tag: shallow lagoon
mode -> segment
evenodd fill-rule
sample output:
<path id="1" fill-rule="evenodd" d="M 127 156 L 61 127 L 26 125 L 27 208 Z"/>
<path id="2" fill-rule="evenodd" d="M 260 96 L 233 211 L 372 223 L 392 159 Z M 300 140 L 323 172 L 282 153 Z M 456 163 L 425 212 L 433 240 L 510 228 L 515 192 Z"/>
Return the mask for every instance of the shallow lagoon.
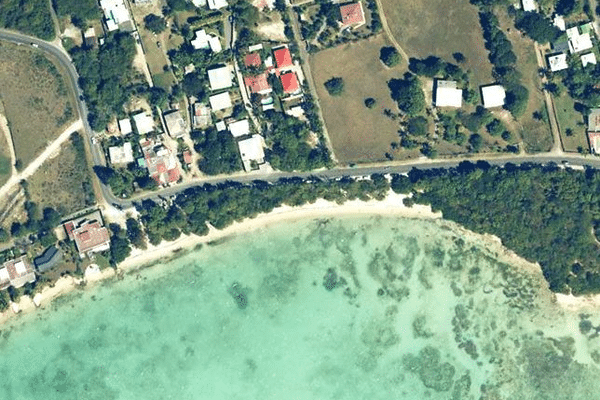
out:
<path id="1" fill-rule="evenodd" d="M 600 325 L 598 312 L 578 316 L 557 308 L 538 271 L 500 261 L 500 247 L 475 235 L 469 235 L 447 222 L 375 217 L 325 219 L 287 223 L 208 245 L 173 262 L 138 272 L 91 289 L 74 293 L 53 303 L 48 309 L 22 317 L 12 328 L 4 327 L 0 341 L 0 399 L 15 399 L 431 399 L 600 399 L 600 340 L 595 328 Z"/>

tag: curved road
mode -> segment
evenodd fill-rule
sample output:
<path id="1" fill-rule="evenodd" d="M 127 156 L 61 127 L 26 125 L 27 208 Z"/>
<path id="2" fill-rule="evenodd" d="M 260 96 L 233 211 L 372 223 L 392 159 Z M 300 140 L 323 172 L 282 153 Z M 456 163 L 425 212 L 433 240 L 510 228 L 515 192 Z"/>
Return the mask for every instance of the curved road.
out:
<path id="1" fill-rule="evenodd" d="M 365 176 L 373 174 L 406 173 L 415 167 L 421 169 L 447 168 L 454 167 L 464 161 L 485 161 L 493 165 L 532 163 L 544 164 L 549 163 L 554 163 L 558 164 L 566 162 L 573 166 L 585 166 L 600 168 L 600 159 L 592 156 L 572 155 L 558 155 L 550 153 L 531 155 L 496 155 L 490 154 L 479 157 L 468 157 L 434 160 L 424 159 L 364 165 L 357 167 L 339 167 L 328 170 L 304 172 L 241 173 L 227 176 L 203 177 L 190 182 L 143 194 L 130 199 L 120 199 L 114 196 L 107 186 L 100 184 L 102 195 L 106 202 L 129 208 L 133 202 L 145 199 L 172 196 L 190 187 L 206 184 L 216 184 L 230 181 L 244 183 L 260 180 L 270 182 L 274 182 L 280 179 L 291 178 L 306 178 L 315 177 L 323 179 L 335 179 L 343 177 L 352 177 Z M 69 57 L 62 48 L 58 47 L 51 43 L 24 35 L 0 29 L 0 39 L 19 44 L 26 45 L 35 44 L 40 49 L 54 56 L 67 70 L 73 88 L 75 92 L 77 105 L 91 152 L 93 165 L 103 165 L 102 151 L 100 146 L 92 142 L 94 134 L 87 120 L 87 107 L 81 99 L 82 94 L 78 84 L 79 77 Z"/>

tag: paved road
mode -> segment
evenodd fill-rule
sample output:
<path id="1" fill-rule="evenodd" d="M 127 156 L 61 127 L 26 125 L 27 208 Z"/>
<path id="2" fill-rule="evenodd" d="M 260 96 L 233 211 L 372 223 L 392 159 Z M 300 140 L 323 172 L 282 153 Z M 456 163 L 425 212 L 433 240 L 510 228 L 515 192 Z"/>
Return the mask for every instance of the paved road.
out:
<path id="1" fill-rule="evenodd" d="M 305 173 L 272 172 L 266 173 L 241 173 L 229 176 L 206 177 L 200 178 L 188 183 L 144 194 L 131 199 L 117 199 L 106 186 L 100 185 L 104 200 L 125 208 L 131 206 L 133 201 L 137 201 L 149 198 L 168 197 L 178 193 L 190 187 L 205 184 L 216 184 L 231 181 L 243 183 L 259 180 L 273 182 L 283 178 L 309 178 L 313 176 L 325 179 L 334 179 L 346 176 L 352 177 L 365 176 L 377 173 L 383 174 L 392 173 L 407 173 L 414 167 L 421 169 L 446 168 L 455 167 L 461 162 L 467 160 L 471 161 L 484 160 L 494 165 L 503 165 L 507 163 L 561 163 L 566 160 L 573 166 L 587 166 L 600 168 L 600 159 L 592 156 L 570 155 L 558 155 L 550 153 L 532 155 L 485 155 L 481 157 L 465 158 L 449 160 L 435 160 L 423 159 L 367 165 L 353 168 L 349 167 L 340 167 L 329 170 L 317 171 Z M 78 75 L 67 54 L 59 47 L 47 42 L 16 33 L 0 30 L 0 40 L 30 45 L 34 43 L 42 50 L 54 56 L 67 69 L 72 86 L 77 94 L 77 105 L 83 122 L 83 126 L 91 152 L 93 165 L 103 165 L 103 156 L 99 145 L 93 144 L 91 140 L 94 134 L 87 121 L 87 109 L 84 102 L 79 99 L 81 93 L 77 83 Z"/>

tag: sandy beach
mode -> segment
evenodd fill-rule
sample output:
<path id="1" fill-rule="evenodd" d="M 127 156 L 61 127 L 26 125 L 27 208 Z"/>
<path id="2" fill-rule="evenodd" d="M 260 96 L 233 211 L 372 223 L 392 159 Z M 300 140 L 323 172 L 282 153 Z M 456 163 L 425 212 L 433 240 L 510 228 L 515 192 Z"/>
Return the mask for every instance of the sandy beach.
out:
<path id="1" fill-rule="evenodd" d="M 77 278 L 69 276 L 62 277 L 51 287 L 46 287 L 32 299 L 28 296 L 22 296 L 19 302 L 14 304 L 6 311 L 0 314 L 0 325 L 17 314 L 28 313 L 47 306 L 51 301 L 84 285 L 89 286 L 95 283 L 129 271 L 170 259 L 182 251 L 192 249 L 198 245 L 211 242 L 226 237 L 239 235 L 266 228 L 279 222 L 341 216 L 364 215 L 377 215 L 424 219 L 441 219 L 443 214 L 433 212 L 429 206 L 415 205 L 408 207 L 403 204 L 403 199 L 407 196 L 397 194 L 390 190 L 388 196 L 382 201 L 371 200 L 366 202 L 358 200 L 348 201 L 341 205 L 321 199 L 314 203 L 296 207 L 281 206 L 268 213 L 236 222 L 221 231 L 212 227 L 206 236 L 184 235 L 172 242 L 163 242 L 155 246 L 149 245 L 147 250 L 133 249 L 131 255 L 118 266 L 117 270 L 107 269 L 100 271 L 93 268 L 86 271 L 84 278 Z M 540 273 L 539 265 L 527 261 L 502 246 L 500 239 L 492 235 L 480 235 L 502 258 L 514 265 L 534 269 Z M 557 304 L 566 309 L 574 310 L 594 305 L 600 307 L 600 295 L 593 300 L 571 296 L 557 295 Z M 466 235 L 473 235 L 473 232 L 460 227 L 460 231 Z"/>

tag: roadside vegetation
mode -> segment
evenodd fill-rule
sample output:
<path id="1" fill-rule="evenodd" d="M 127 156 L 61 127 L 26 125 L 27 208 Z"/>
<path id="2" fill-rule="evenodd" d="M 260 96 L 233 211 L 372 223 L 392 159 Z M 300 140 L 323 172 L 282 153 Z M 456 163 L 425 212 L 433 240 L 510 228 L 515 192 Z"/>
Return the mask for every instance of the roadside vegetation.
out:
<path id="1" fill-rule="evenodd" d="M 67 18 L 77 27 L 81 29 L 87 28 L 87 21 L 94 20 L 101 18 L 102 14 L 97 2 L 94 0 L 53 0 L 52 3 L 58 17 L 61 18 Z"/>
<path id="2" fill-rule="evenodd" d="M 50 6 L 50 2 L 46 0 L 29 0 L 25 1 L 19 0 L 2 0 L 0 3 L 0 25 L 4 28 L 11 29 L 46 40 L 51 40 L 55 38 L 54 24 L 52 18 Z"/>

